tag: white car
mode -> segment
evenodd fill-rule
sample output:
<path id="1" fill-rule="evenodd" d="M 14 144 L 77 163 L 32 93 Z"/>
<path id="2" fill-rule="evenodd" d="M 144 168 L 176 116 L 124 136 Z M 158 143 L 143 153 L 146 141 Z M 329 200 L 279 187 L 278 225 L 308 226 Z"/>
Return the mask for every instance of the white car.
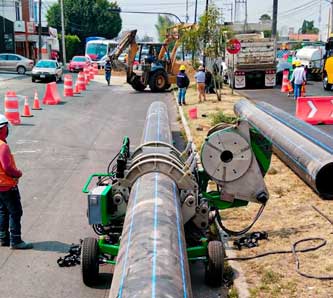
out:
<path id="1" fill-rule="evenodd" d="M 42 80 L 61 81 L 62 79 L 63 74 L 63 70 L 62 65 L 55 60 L 41 60 L 33 67 L 32 72 L 32 82 L 34 82 L 37 80 Z"/>

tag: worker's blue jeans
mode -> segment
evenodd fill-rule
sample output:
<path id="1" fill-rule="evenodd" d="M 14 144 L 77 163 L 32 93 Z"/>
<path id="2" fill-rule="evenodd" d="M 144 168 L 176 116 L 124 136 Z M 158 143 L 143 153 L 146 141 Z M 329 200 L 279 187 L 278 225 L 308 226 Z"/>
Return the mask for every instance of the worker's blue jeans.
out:
<path id="1" fill-rule="evenodd" d="M 181 105 L 181 104 L 185 104 L 185 103 L 186 87 L 182 88 L 178 88 L 178 104 Z"/>
<path id="2" fill-rule="evenodd" d="M 20 194 L 17 186 L 8 191 L 4 191 L 0 192 L 0 241 L 8 241 L 10 237 L 10 244 L 15 245 L 21 242 L 21 223 L 20 223 L 23 212 L 21 202 Z"/>
<path id="3" fill-rule="evenodd" d="M 300 98 L 301 92 L 302 84 L 294 84 L 294 97 L 295 101 L 299 96 Z"/>
<path id="4" fill-rule="evenodd" d="M 108 84 L 110 84 L 111 74 L 111 72 L 105 72 L 105 78 Z"/>

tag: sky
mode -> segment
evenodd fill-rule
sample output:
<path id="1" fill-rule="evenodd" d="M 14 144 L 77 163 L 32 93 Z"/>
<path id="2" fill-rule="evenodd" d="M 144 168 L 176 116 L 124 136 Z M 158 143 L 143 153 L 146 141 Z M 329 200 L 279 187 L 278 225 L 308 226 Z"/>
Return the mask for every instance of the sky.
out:
<path id="1" fill-rule="evenodd" d="M 285 27 L 285 31 L 289 27 L 295 27 L 295 32 L 300 28 L 304 19 L 315 21 L 315 25 L 318 27 L 320 1 L 322 4 L 322 17 L 321 25 L 325 40 L 327 33 L 327 28 L 329 9 L 329 4 L 327 0 L 293 0 L 279 0 L 278 15 L 278 29 Z M 188 7 L 189 23 L 194 21 L 195 0 L 118 0 L 117 2 L 123 11 L 143 11 L 168 12 L 176 14 L 181 20 L 185 21 L 186 11 L 186 2 L 188 2 Z M 121 13 L 123 24 L 123 30 L 132 29 L 137 28 L 139 36 L 148 35 L 157 38 L 155 26 L 157 19 L 156 15 Z M 272 10 L 273 0 L 248 0 L 248 22 L 257 22 L 260 16 L 265 13 L 272 14 Z M 214 2 L 217 6 L 222 9 L 226 21 L 230 21 L 230 11 L 228 11 L 229 6 L 223 4 L 233 3 L 233 0 L 210 0 L 209 3 Z M 198 15 L 203 14 L 205 7 L 205 0 L 198 0 Z"/>
<path id="2" fill-rule="evenodd" d="M 322 3 L 321 24 L 321 29 L 323 40 L 327 38 L 327 29 L 329 10 L 329 4 L 330 0 L 279 0 L 278 9 L 278 29 L 284 28 L 285 32 L 290 27 L 294 27 L 296 32 L 301 26 L 304 19 L 309 20 L 314 20 L 316 27 L 319 27 L 319 19 L 320 3 Z M 183 21 L 185 21 L 186 13 L 186 3 L 188 3 L 188 10 L 189 22 L 194 22 L 195 0 L 116 0 L 123 11 L 137 11 L 160 12 L 167 12 L 175 14 Z M 157 39 L 157 32 L 155 28 L 157 21 L 157 15 L 121 13 L 121 17 L 123 21 L 123 30 L 138 29 L 138 35 L 141 37 L 147 35 Z M 261 15 L 265 13 L 272 15 L 273 0 L 248 0 L 248 22 L 257 22 Z M 217 7 L 221 8 L 226 21 L 230 21 L 230 13 L 228 3 L 234 3 L 234 0 L 209 0 L 209 3 L 215 3 Z M 202 15 L 204 11 L 206 0 L 198 0 L 198 16 Z M 43 0 L 46 8 L 56 0 Z"/>

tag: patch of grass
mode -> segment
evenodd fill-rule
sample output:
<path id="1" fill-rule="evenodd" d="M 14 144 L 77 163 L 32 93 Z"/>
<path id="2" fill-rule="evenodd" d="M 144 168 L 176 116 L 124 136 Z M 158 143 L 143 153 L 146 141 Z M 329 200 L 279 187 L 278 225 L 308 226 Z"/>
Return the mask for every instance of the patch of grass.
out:
<path id="1" fill-rule="evenodd" d="M 225 114 L 223 111 L 220 111 L 213 113 L 209 115 L 211 121 L 211 125 L 215 126 L 216 125 L 220 123 L 224 123 L 233 124 L 237 122 L 237 117 Z"/>
<path id="2" fill-rule="evenodd" d="M 275 284 L 280 281 L 282 276 L 278 273 L 273 271 L 270 269 L 268 270 L 264 270 L 261 280 L 261 281 L 264 285 L 271 284 Z"/>
<path id="3" fill-rule="evenodd" d="M 240 297 L 238 295 L 237 289 L 234 287 L 232 287 L 229 291 L 228 296 L 226 297 L 231 298 L 236 298 Z"/>

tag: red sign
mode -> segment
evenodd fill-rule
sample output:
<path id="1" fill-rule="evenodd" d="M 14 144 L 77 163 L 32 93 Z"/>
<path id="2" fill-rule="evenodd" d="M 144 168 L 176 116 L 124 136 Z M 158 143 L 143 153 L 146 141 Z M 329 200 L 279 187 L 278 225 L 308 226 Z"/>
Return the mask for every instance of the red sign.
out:
<path id="1" fill-rule="evenodd" d="M 311 124 L 322 124 L 320 123 L 329 124 L 333 124 L 333 97 L 328 96 L 326 97 L 298 97 L 296 104 L 296 117 L 301 119 Z"/>
<path id="2" fill-rule="evenodd" d="M 227 43 L 227 51 L 231 54 L 237 54 L 241 49 L 241 45 L 239 41 L 240 40 L 234 39 L 230 39 Z"/>

